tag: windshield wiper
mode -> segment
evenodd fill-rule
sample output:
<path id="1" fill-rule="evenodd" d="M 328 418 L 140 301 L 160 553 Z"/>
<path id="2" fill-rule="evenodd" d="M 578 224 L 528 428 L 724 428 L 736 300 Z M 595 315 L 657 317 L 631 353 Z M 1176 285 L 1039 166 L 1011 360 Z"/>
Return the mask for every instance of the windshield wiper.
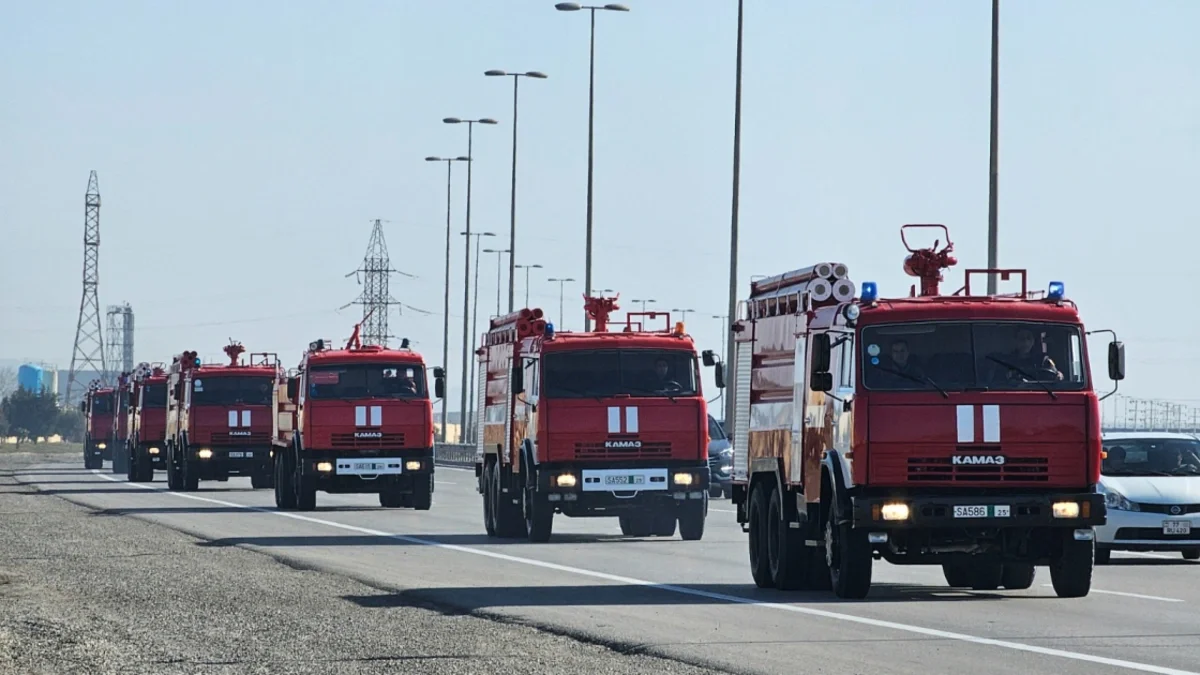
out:
<path id="1" fill-rule="evenodd" d="M 1015 365 L 994 356 L 989 355 L 987 358 L 1016 372 L 1022 376 L 1026 382 L 1031 382 L 1036 384 L 1049 394 L 1055 400 L 1057 400 L 1057 395 L 1048 385 L 1027 372 L 1021 368 Z"/>
<path id="2" fill-rule="evenodd" d="M 603 398 L 595 393 L 590 394 L 587 392 L 578 388 L 560 384 L 558 387 L 566 391 L 578 394 L 579 396 L 592 398 L 599 403 L 603 403 Z"/>
<path id="3" fill-rule="evenodd" d="M 930 377 L 924 374 L 920 377 L 881 365 L 875 366 L 882 370 L 921 384 L 927 384 L 935 388 L 942 394 L 944 398 L 949 398 L 948 393 Z"/>
<path id="4" fill-rule="evenodd" d="M 665 390 L 654 390 L 637 387 L 629 387 L 630 393 L 638 393 L 646 395 L 657 395 L 667 397 L 672 403 L 676 403 L 677 394 L 672 394 Z"/>

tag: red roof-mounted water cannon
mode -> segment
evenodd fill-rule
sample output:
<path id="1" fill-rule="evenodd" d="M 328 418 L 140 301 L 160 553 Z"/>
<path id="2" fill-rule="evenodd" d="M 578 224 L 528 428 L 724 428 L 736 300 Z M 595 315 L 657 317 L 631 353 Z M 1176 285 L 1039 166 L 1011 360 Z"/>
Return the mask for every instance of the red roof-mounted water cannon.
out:
<path id="1" fill-rule="evenodd" d="M 609 317 L 611 313 L 619 308 L 617 301 L 619 294 L 612 297 L 592 297 L 585 294 L 583 297 L 585 301 L 585 311 L 590 319 L 595 322 L 595 332 L 606 332 Z"/>
<path id="2" fill-rule="evenodd" d="M 239 366 L 239 357 L 245 350 L 241 343 L 230 339 L 230 344 L 223 348 L 224 353 L 230 358 L 230 366 Z"/>
<path id="3" fill-rule="evenodd" d="M 950 240 L 947 226 L 939 224 L 906 224 L 901 227 L 901 239 L 910 255 L 905 258 L 904 265 L 905 274 L 920 278 L 920 296 L 935 296 L 939 294 L 939 284 L 944 278 L 941 271 L 957 264 L 957 259 L 950 255 L 954 245 Z M 936 239 L 930 248 L 913 249 L 906 241 L 905 230 L 909 228 L 926 228 L 941 229 L 945 236 L 946 246 L 939 251 L 937 246 L 941 241 Z M 916 297 L 916 287 L 914 286 L 910 294 Z"/>

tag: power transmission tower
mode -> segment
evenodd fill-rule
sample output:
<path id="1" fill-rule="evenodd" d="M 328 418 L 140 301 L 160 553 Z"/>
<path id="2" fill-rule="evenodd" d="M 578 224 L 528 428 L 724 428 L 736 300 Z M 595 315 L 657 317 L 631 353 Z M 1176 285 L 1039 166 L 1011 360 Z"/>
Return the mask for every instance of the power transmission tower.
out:
<path id="1" fill-rule="evenodd" d="M 64 401 L 69 404 L 74 403 L 71 396 L 79 373 L 85 369 L 95 373 L 103 382 L 107 382 L 107 370 L 105 366 L 104 347 L 98 297 L 98 264 L 100 239 L 99 214 L 101 202 L 96 171 L 91 170 L 85 200 L 85 214 L 83 286 L 75 340 L 66 393 Z"/>
<path id="2" fill-rule="evenodd" d="M 132 372 L 134 365 L 133 347 L 134 343 L 134 318 L 131 306 L 126 302 L 124 305 L 110 305 L 107 309 L 107 325 L 108 337 L 106 357 L 106 363 L 112 370 L 109 378 L 109 382 L 115 382 L 118 375 L 122 373 Z"/>
<path id="3" fill-rule="evenodd" d="M 392 269 L 387 249 L 381 219 L 375 219 L 367 249 L 360 268 L 351 272 L 345 276 L 357 275 L 358 282 L 364 286 L 363 291 L 356 300 L 346 304 L 342 309 L 356 303 L 363 307 L 363 320 L 361 338 L 363 345 L 378 345 L 387 347 L 389 338 L 394 337 L 389 333 L 388 322 L 389 305 L 399 305 L 425 314 L 429 313 L 395 300 L 390 293 L 389 287 L 390 275 L 394 272 L 413 279 L 415 276 L 398 270 Z"/>

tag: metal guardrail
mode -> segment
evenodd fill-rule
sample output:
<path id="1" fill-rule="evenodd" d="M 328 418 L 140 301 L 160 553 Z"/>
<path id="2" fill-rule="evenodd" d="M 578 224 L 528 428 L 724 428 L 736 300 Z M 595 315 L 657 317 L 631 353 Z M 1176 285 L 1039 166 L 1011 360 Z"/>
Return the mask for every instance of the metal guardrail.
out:
<path id="1" fill-rule="evenodd" d="M 435 463 L 449 466 L 466 467 L 475 467 L 477 445 L 468 444 L 436 443 L 434 449 Z"/>

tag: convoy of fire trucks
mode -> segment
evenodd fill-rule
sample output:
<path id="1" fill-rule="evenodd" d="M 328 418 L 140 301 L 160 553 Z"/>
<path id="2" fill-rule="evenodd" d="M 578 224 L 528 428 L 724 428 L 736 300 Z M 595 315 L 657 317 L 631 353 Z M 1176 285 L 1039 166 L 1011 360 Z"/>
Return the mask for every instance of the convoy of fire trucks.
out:
<path id="1" fill-rule="evenodd" d="M 617 517 L 623 534 L 631 536 L 673 536 L 677 528 L 685 541 L 702 538 L 708 506 L 708 418 L 694 342 L 665 312 L 628 313 L 623 330 L 608 332 L 608 317 L 617 307 L 616 298 L 586 297 L 585 310 L 596 323 L 594 332 L 556 332 L 539 309 L 525 309 L 494 319 L 477 353 L 479 373 L 476 468 L 486 530 L 490 536 L 523 537 L 542 543 L 550 538 L 555 513 L 570 517 Z M 651 329 L 644 321 L 663 320 L 664 329 Z"/>
<path id="2" fill-rule="evenodd" d="M 1075 305 L 1056 281 L 1042 297 L 1028 291 L 1024 270 L 967 270 L 965 286 L 950 295 L 940 293 L 941 270 L 956 264 L 945 226 L 903 226 L 902 239 L 910 252 L 903 269 L 921 282 L 909 297 L 882 298 L 874 282 L 865 282 L 858 299 L 845 264 L 824 263 L 755 281 L 731 328 L 736 357 L 731 369 L 734 456 L 732 501 L 749 539 L 750 573 L 758 587 L 831 589 L 841 598 L 862 598 L 869 592 L 875 558 L 899 565 L 941 565 L 948 583 L 954 587 L 1023 589 L 1032 585 L 1035 565 L 1049 567 L 1052 586 L 1060 597 L 1080 597 L 1089 593 L 1094 557 L 1094 527 L 1106 523 L 1105 498 L 1097 492 L 1101 461 L 1100 408 L 1092 383 L 1084 329 Z M 1020 279 L 1021 291 L 1005 295 L 972 295 L 971 279 L 991 274 Z M 940 227 L 946 235 L 945 248 L 912 249 L 904 238 L 907 229 Z M 1115 381 L 1124 377 L 1124 345 L 1113 340 L 1108 353 L 1108 375 Z"/>
<path id="3" fill-rule="evenodd" d="M 904 225 L 905 273 L 920 279 L 907 296 L 882 298 L 874 281 L 856 287 L 845 264 L 826 262 L 753 281 L 730 326 L 733 363 L 698 349 L 682 325 L 663 312 L 632 312 L 610 329 L 617 297 L 583 297 L 594 331 L 557 331 L 538 308 L 493 318 L 477 352 L 475 471 L 487 535 L 544 542 L 551 538 L 554 517 L 616 517 L 625 536 L 703 538 L 709 498 L 709 419 L 699 364 L 714 368 L 714 383 L 732 398 L 732 504 L 748 539 L 750 576 L 760 588 L 830 590 L 842 598 L 864 598 L 871 588 L 873 562 L 940 566 L 949 585 L 981 590 L 1030 588 L 1036 566 L 1049 566 L 1051 584 L 1060 598 L 1088 595 L 1095 553 L 1094 528 L 1106 522 L 1105 498 L 1097 491 L 1101 461 L 1100 412 L 1083 323 L 1060 281 L 1043 293 L 1029 290 L 1024 269 L 967 269 L 962 288 L 942 294 L 943 270 L 955 265 L 948 230 L 942 225 Z M 108 458 L 134 482 L 152 482 L 155 468 L 166 470 L 169 490 L 196 490 L 200 481 L 249 475 L 253 488 L 273 487 L 278 509 L 313 510 L 317 494 L 378 494 L 380 507 L 428 510 L 433 502 L 435 457 L 433 399 L 445 397 L 445 370 L 434 367 L 431 398 L 424 359 L 404 342 L 399 349 L 361 344 L 359 323 L 343 348 L 324 338 L 310 343 L 297 368 L 287 373 L 273 353 L 248 354 L 236 341 L 225 348 L 229 363 L 202 364 L 195 351 L 182 352 L 167 366 L 142 363 L 110 389 L 93 383 L 80 406 L 86 417 L 85 467 L 98 470 Z M 946 245 L 913 249 L 906 238 L 912 229 L 940 228 Z M 1020 291 L 1002 294 L 972 293 L 987 275 L 1020 282 Z M 1109 378 L 1124 379 L 1124 347 L 1114 336 L 1106 354 Z"/>

